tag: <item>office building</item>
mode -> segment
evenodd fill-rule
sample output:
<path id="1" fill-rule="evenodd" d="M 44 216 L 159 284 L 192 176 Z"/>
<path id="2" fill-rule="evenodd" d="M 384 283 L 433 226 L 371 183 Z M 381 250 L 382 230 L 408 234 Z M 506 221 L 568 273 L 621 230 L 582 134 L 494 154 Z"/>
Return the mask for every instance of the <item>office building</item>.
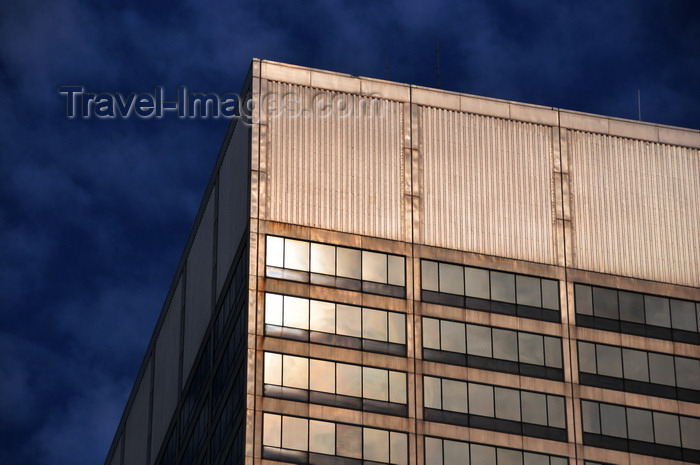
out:
<path id="1" fill-rule="evenodd" d="M 622 465 L 700 463 L 700 135 L 699 131 L 604 117 L 254 60 L 242 94 L 254 110 L 231 124 L 153 336 L 105 464 L 109 465 L 334 464 Z"/>

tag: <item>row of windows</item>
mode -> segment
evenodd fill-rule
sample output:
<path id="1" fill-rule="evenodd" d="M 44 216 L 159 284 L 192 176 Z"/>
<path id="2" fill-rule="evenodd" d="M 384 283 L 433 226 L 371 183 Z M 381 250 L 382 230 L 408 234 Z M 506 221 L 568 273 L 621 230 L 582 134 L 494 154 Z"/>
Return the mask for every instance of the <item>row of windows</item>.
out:
<path id="1" fill-rule="evenodd" d="M 525 375 L 563 380 L 562 350 L 560 338 L 531 333 L 424 317 L 422 321 L 423 329 L 423 356 L 427 360 L 472 366 L 484 369 L 518 373 Z"/>
<path id="2" fill-rule="evenodd" d="M 700 344 L 699 326 L 700 318 L 700 303 L 652 295 L 581 284 L 575 284 L 575 305 L 577 316 L 577 324 L 591 327 L 683 342 Z"/>
<path id="3" fill-rule="evenodd" d="M 408 453 L 407 434 L 399 432 L 289 416 L 266 413 L 263 416 L 263 457 L 273 460 L 288 461 L 299 463 L 334 463 L 339 464 L 350 463 L 355 464 L 362 460 L 374 462 L 401 465 L 408 465 Z M 351 459 L 348 463 L 340 458 L 329 461 L 317 456 L 336 456 Z"/>
<path id="4" fill-rule="evenodd" d="M 700 360 L 640 350 L 579 341 L 578 348 L 580 383 L 591 384 L 616 389 L 695 402 L 700 402 Z"/>
<path id="5" fill-rule="evenodd" d="M 582 400 L 581 405 L 583 421 L 584 443 L 589 445 L 669 458 L 677 460 L 684 460 L 698 463 L 700 456 L 700 418 L 696 418 L 649 410 L 591 401 Z"/>
<path id="6" fill-rule="evenodd" d="M 555 280 L 453 264 L 426 260 L 421 260 L 422 280 L 421 284 L 423 300 L 430 302 L 522 316 L 527 318 L 542 319 L 550 321 L 560 321 L 559 281 Z"/>
<path id="7" fill-rule="evenodd" d="M 343 346 L 358 349 L 402 355 L 406 354 L 406 314 L 297 297 L 266 293 L 265 298 L 265 313 L 266 335 L 289 338 L 317 343 Z"/>
<path id="8" fill-rule="evenodd" d="M 266 272 L 267 277 L 288 279 L 328 286 L 401 297 L 405 297 L 405 257 L 397 255 L 273 236 L 267 235 Z"/>
<path id="9" fill-rule="evenodd" d="M 425 414 L 427 420 L 458 424 L 468 426 L 566 441 L 566 416 L 564 398 L 560 396 L 463 381 L 423 376 Z M 445 415 L 446 411 L 458 415 Z"/>
<path id="10" fill-rule="evenodd" d="M 506 448 L 496 447 L 472 443 L 429 437 L 425 437 L 425 463 L 429 465 L 451 465 L 462 464 L 467 465 L 471 464 L 478 465 L 568 465 L 568 459 L 564 457 L 536 453 Z"/>

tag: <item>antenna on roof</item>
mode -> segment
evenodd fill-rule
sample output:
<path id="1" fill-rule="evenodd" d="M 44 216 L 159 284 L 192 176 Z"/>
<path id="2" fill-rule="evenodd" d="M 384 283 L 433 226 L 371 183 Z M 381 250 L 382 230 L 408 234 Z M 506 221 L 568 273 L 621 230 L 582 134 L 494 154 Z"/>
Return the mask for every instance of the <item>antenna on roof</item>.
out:
<path id="1" fill-rule="evenodd" d="M 442 90 L 442 86 L 440 72 L 440 59 L 439 52 L 440 54 L 439 45 L 439 41 L 436 41 L 435 55 L 436 57 L 436 65 L 435 69 L 437 77 L 437 87 Z"/>
<path id="2" fill-rule="evenodd" d="M 638 89 L 638 111 L 638 120 L 641 121 L 641 96 L 640 89 Z"/>

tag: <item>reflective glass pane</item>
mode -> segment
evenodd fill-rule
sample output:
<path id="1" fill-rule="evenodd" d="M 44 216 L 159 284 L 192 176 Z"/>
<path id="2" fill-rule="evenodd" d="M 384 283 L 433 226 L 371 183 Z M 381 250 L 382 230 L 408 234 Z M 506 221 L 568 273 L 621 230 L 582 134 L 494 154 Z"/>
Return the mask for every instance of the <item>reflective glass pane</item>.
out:
<path id="1" fill-rule="evenodd" d="M 528 423 L 543 425 L 547 425 L 548 421 L 547 416 L 546 396 L 542 394 L 524 391 L 521 391 L 521 401 L 522 421 Z"/>
<path id="2" fill-rule="evenodd" d="M 276 447 L 281 447 L 281 416 L 272 414 L 264 413 L 263 416 L 263 444 L 267 446 Z"/>
<path id="3" fill-rule="evenodd" d="M 421 267 L 422 289 L 437 292 L 439 291 L 438 282 L 438 266 L 437 262 L 429 261 L 425 260 L 421 260 Z"/>
<path id="4" fill-rule="evenodd" d="M 547 396 L 548 414 L 549 426 L 559 428 L 566 428 L 566 416 L 565 409 L 564 398 L 556 396 L 549 395 Z"/>
<path id="5" fill-rule="evenodd" d="M 560 306 L 559 281 L 546 279 L 541 279 L 542 293 L 542 306 L 547 309 L 559 310 Z"/>
<path id="6" fill-rule="evenodd" d="M 642 294 L 628 292 L 622 291 L 618 292 L 619 303 L 620 319 L 624 321 L 634 322 L 644 324 L 644 303 Z"/>
<path id="7" fill-rule="evenodd" d="M 423 334 L 423 347 L 438 350 L 440 349 L 440 320 L 429 318 L 422 318 Z"/>
<path id="8" fill-rule="evenodd" d="M 562 362 L 562 353 L 561 340 L 558 338 L 546 336 L 544 337 L 545 349 L 545 362 L 548 367 L 561 368 L 563 367 Z"/>
<path id="9" fill-rule="evenodd" d="M 598 374 L 600 375 L 621 378 L 622 376 L 622 367 L 621 352 L 620 348 L 599 344 L 596 345 L 597 361 Z"/>
<path id="10" fill-rule="evenodd" d="M 469 445 L 466 443 L 455 441 L 445 440 L 443 444 L 444 451 L 445 465 L 450 464 L 463 464 L 468 461 L 469 455 Z"/>
<path id="11" fill-rule="evenodd" d="M 336 454 L 343 457 L 348 457 L 362 459 L 362 428 L 360 427 L 340 424 L 336 424 Z"/>
<path id="12" fill-rule="evenodd" d="M 367 367 L 363 367 L 363 397 L 373 399 L 384 401 L 389 401 L 389 386 L 388 371 L 381 369 Z"/>
<path id="13" fill-rule="evenodd" d="M 398 465 L 408 465 L 408 451 L 407 436 L 405 433 L 395 432 L 391 431 L 390 434 L 390 463 Z"/>
<path id="14" fill-rule="evenodd" d="M 362 397 L 362 371 L 360 366 L 337 363 L 336 366 L 336 390 L 337 394 L 358 397 Z"/>
<path id="15" fill-rule="evenodd" d="M 469 413 L 472 415 L 477 415 L 489 417 L 494 417 L 494 407 L 493 388 L 492 386 L 470 383 L 468 391 L 469 401 Z"/>
<path id="16" fill-rule="evenodd" d="M 300 418 L 286 416 L 282 416 L 282 448 L 306 451 L 308 448 L 308 420 Z"/>
<path id="17" fill-rule="evenodd" d="M 335 246 L 315 243 L 311 243 L 311 258 L 310 271 L 316 273 L 331 275 L 335 275 Z"/>
<path id="18" fill-rule="evenodd" d="M 442 409 L 441 398 L 441 382 L 439 378 L 424 376 L 423 381 L 424 407 L 429 408 L 438 409 Z"/>
<path id="19" fill-rule="evenodd" d="M 309 324 L 310 330 L 328 333 L 335 333 L 335 303 L 313 300 L 312 300 L 310 302 L 310 326 Z"/>
<path id="20" fill-rule="evenodd" d="M 399 344 L 406 344 L 406 322 L 405 315 L 398 313 L 388 312 L 389 328 L 389 342 Z"/>
<path id="21" fill-rule="evenodd" d="M 366 308 L 362 310 L 362 319 L 363 317 L 362 329 L 364 338 L 386 341 L 388 340 L 387 313 L 384 311 L 369 309 Z"/>
<path id="22" fill-rule="evenodd" d="M 550 465 L 569 465 L 569 461 L 567 458 L 551 456 L 550 461 Z"/>
<path id="23" fill-rule="evenodd" d="M 650 411 L 632 408 L 627 408 L 627 424 L 629 439 L 648 442 L 654 442 L 652 416 Z"/>
<path id="24" fill-rule="evenodd" d="M 518 275 L 516 277 L 516 300 L 519 305 L 525 305 L 535 307 L 541 307 L 541 298 L 540 279 L 528 276 Z"/>
<path id="25" fill-rule="evenodd" d="M 333 423 L 313 420 L 309 420 L 309 451 L 311 452 L 329 455 L 335 455 L 335 424 Z"/>
<path id="26" fill-rule="evenodd" d="M 488 357 L 492 357 L 491 333 L 491 329 L 487 327 L 467 324 L 467 354 Z"/>
<path id="27" fill-rule="evenodd" d="M 336 253 L 337 261 L 336 266 L 337 274 L 338 276 L 356 279 L 361 279 L 362 276 L 361 271 L 361 255 L 360 250 L 341 247 L 336 247 Z"/>
<path id="28" fill-rule="evenodd" d="M 496 465 L 496 451 L 494 447 L 486 446 L 475 444 L 471 444 L 470 448 L 471 450 L 471 463 L 481 465 Z"/>
<path id="29" fill-rule="evenodd" d="M 284 386 L 302 389 L 308 389 L 308 359 L 289 355 L 283 355 L 283 367 L 282 378 Z"/>
<path id="30" fill-rule="evenodd" d="M 389 255 L 388 258 L 388 284 L 392 285 L 401 286 L 405 286 L 405 258 L 401 256 Z"/>
<path id="31" fill-rule="evenodd" d="M 283 324 L 283 297 L 278 294 L 265 293 L 265 323 L 273 325 L 282 326 Z"/>
<path id="32" fill-rule="evenodd" d="M 587 373 L 596 374 L 596 362 L 595 345 L 591 343 L 579 341 L 578 346 L 579 370 L 582 372 Z"/>
<path id="33" fill-rule="evenodd" d="M 534 334 L 522 333 L 518 333 L 519 345 L 519 356 L 520 362 L 538 365 L 544 365 L 544 349 L 542 336 Z"/>
<path id="34" fill-rule="evenodd" d="M 583 431 L 590 433 L 597 434 L 601 434 L 600 425 L 599 406 L 597 403 L 585 401 L 581 400 L 582 417 L 583 427 Z"/>
<path id="35" fill-rule="evenodd" d="M 543 454 L 539 454 L 528 452 L 523 452 L 523 459 L 524 465 L 550 465 L 548 456 Z M 568 460 L 565 464 L 568 465 Z"/>
<path id="36" fill-rule="evenodd" d="M 498 465 L 522 465 L 522 452 L 510 449 L 498 448 L 497 451 L 497 461 Z"/>
<path id="37" fill-rule="evenodd" d="M 461 353 L 466 353 L 465 324 L 442 320 L 441 323 L 441 348 L 443 350 Z"/>
<path id="38" fill-rule="evenodd" d="M 693 302 L 676 300 L 670 300 L 672 327 L 678 329 L 689 331 L 697 332 L 697 327 L 695 311 L 695 307 Z"/>
<path id="39" fill-rule="evenodd" d="M 363 459 L 378 462 L 389 462 L 389 436 L 388 431 L 369 428 L 364 428 L 363 433 Z"/>
<path id="40" fill-rule="evenodd" d="M 389 371 L 389 384 L 390 388 L 389 395 L 389 401 L 391 402 L 405 404 L 407 401 L 406 387 L 407 385 L 406 378 L 406 374 L 401 372 L 393 371 Z"/>
<path id="41" fill-rule="evenodd" d="M 284 313 L 283 320 L 284 326 L 302 329 L 309 329 L 309 302 L 307 299 L 289 296 L 284 296 Z"/>
<path id="42" fill-rule="evenodd" d="M 284 239 L 280 237 L 267 236 L 266 241 L 266 266 L 284 267 Z"/>
<path id="43" fill-rule="evenodd" d="M 680 416 L 682 445 L 684 448 L 691 449 L 700 450 L 700 418 L 695 418 Z"/>
<path id="44" fill-rule="evenodd" d="M 645 307 L 646 324 L 664 327 L 670 327 L 670 316 L 669 299 L 650 295 L 644 295 Z"/>
<path id="45" fill-rule="evenodd" d="M 489 274 L 488 270 L 468 267 L 464 267 L 465 287 L 465 294 L 469 297 L 484 299 L 490 299 L 490 293 Z"/>
<path id="46" fill-rule="evenodd" d="M 388 277 L 387 258 L 386 254 L 367 251 L 362 251 L 362 279 L 364 280 L 383 283 L 387 283 Z"/>
<path id="47" fill-rule="evenodd" d="M 518 390 L 496 387 L 494 388 L 495 400 L 495 414 L 496 418 L 521 422 L 520 411 L 520 394 Z"/>
<path id="48" fill-rule="evenodd" d="M 700 390 L 700 360 L 681 357 L 674 357 L 675 359 L 676 374 L 677 386 L 683 388 L 687 389 Z"/>
<path id="49" fill-rule="evenodd" d="M 453 380 L 443 379 L 442 382 L 442 393 L 443 409 L 455 412 L 467 413 L 467 383 Z"/>
<path id="50" fill-rule="evenodd" d="M 492 328 L 493 350 L 493 357 L 499 359 L 513 361 L 518 361 L 517 332 L 513 331 L 496 328 Z"/>
<path id="51" fill-rule="evenodd" d="M 679 447 L 681 445 L 680 440 L 679 417 L 675 415 L 667 414 L 659 412 L 653 412 L 653 416 L 655 440 L 656 443 Z"/>
<path id="52" fill-rule="evenodd" d="M 309 242 L 290 239 L 285 239 L 285 247 L 284 258 L 285 256 L 284 267 L 286 268 L 305 271 L 309 270 Z"/>
<path id="53" fill-rule="evenodd" d="M 282 386 L 282 355 L 280 354 L 266 352 L 264 355 L 264 383 Z"/>
<path id="54" fill-rule="evenodd" d="M 490 271 L 491 289 L 491 299 L 504 302 L 515 303 L 515 284 L 514 276 L 513 274 L 494 271 Z"/>
<path id="55" fill-rule="evenodd" d="M 362 336 L 361 320 L 362 322 L 361 312 L 361 308 L 341 304 L 337 304 L 336 308 L 337 312 L 336 330 L 337 334 L 358 337 Z"/>
<path id="56" fill-rule="evenodd" d="M 627 379 L 645 382 L 649 382 L 649 370 L 647 358 L 647 352 L 624 348 L 622 351 L 623 361 L 624 377 Z"/>
<path id="57" fill-rule="evenodd" d="M 429 437 L 425 437 L 424 441 L 425 447 L 425 463 L 428 464 L 445 465 L 445 462 L 443 461 L 442 448 L 442 440 L 435 438 Z"/>
<path id="58" fill-rule="evenodd" d="M 587 315 L 593 315 L 592 297 L 592 293 L 591 286 L 584 285 L 580 284 L 575 284 L 574 288 L 575 290 L 575 305 L 576 313 Z"/>
<path id="59" fill-rule="evenodd" d="M 593 287 L 593 298 L 594 316 L 612 319 L 619 319 L 618 310 L 617 291 L 612 289 Z"/>
<path id="60" fill-rule="evenodd" d="M 440 292 L 460 295 L 464 295 L 464 286 L 463 267 L 460 265 L 455 265 L 444 263 L 439 263 L 439 284 Z"/>
<path id="61" fill-rule="evenodd" d="M 327 361 L 312 359 L 309 365 L 309 390 L 331 393 L 335 393 L 335 363 Z"/>
<path id="62" fill-rule="evenodd" d="M 674 361 L 672 356 L 654 353 L 649 353 L 650 382 L 658 384 L 662 384 L 671 386 L 675 385 Z"/>
<path id="63" fill-rule="evenodd" d="M 624 407 L 607 404 L 600 404 L 600 415 L 602 434 L 605 435 L 623 438 L 627 438 L 626 422 L 625 411 Z"/>

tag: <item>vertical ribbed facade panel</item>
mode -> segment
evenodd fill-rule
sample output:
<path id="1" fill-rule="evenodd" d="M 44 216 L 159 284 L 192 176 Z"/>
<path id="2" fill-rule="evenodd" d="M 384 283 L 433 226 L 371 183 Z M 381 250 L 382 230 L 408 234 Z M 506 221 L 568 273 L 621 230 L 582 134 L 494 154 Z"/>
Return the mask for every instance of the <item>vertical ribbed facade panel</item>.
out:
<path id="1" fill-rule="evenodd" d="M 700 161 L 698 150 L 637 140 L 572 131 L 570 135 L 570 148 L 573 216 L 573 267 L 588 270 L 693 286 L 700 286 L 700 269 L 696 266 L 700 261 Z"/>
<path id="2" fill-rule="evenodd" d="M 363 97 L 357 95 L 334 92 L 287 84 L 270 82 L 268 90 L 277 95 L 289 93 L 299 98 L 310 112 L 299 116 L 281 115 L 268 117 L 268 143 L 266 211 L 268 220 L 398 240 L 408 240 L 407 232 L 403 230 L 403 140 L 400 103 L 381 99 L 384 114 L 371 117 L 340 116 L 335 111 L 323 118 L 313 114 L 314 95 L 324 91 L 329 98 L 342 98 L 351 101 L 356 111 Z"/>
<path id="3" fill-rule="evenodd" d="M 551 127 L 422 106 L 420 115 L 422 128 L 423 208 L 422 236 L 425 244 L 434 246 L 551 264 L 556 264 L 557 259 L 554 229 L 552 164 L 552 132 Z"/>

